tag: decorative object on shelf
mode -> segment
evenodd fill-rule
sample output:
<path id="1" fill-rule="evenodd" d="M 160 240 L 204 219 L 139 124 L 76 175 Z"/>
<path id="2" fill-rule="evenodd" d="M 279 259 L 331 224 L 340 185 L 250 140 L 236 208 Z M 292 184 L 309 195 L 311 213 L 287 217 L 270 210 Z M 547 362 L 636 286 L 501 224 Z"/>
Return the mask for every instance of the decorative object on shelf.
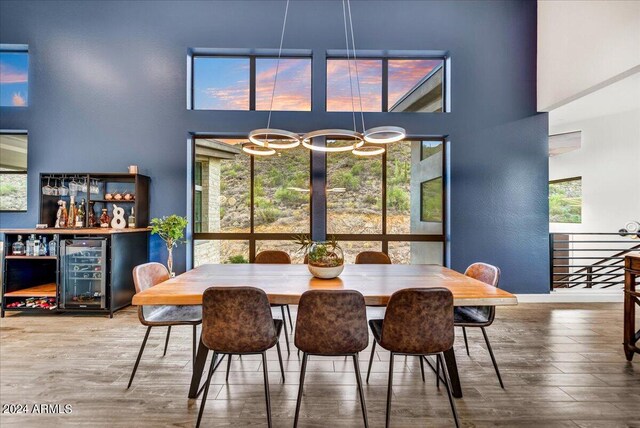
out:
<path id="1" fill-rule="evenodd" d="M 313 276 L 322 279 L 330 279 L 338 277 L 342 272 L 344 268 L 344 257 L 342 249 L 334 237 L 327 241 L 312 241 L 308 235 L 303 234 L 295 236 L 295 242 L 301 246 L 301 250 L 304 250 L 308 259 L 308 268 Z"/>
<path id="2" fill-rule="evenodd" d="M 251 144 L 243 146 L 243 151 L 252 155 L 268 156 L 276 154 L 276 149 L 287 149 L 296 147 L 300 144 L 312 151 L 333 152 L 351 151 L 356 156 L 372 156 L 384 153 L 386 149 L 379 145 L 383 145 L 403 140 L 406 136 L 406 129 L 396 126 L 380 126 L 368 129 L 365 125 L 356 51 L 350 0 L 342 0 L 344 30 L 345 38 L 353 121 L 353 130 L 339 129 L 324 129 L 312 131 L 301 136 L 290 131 L 270 128 L 273 104 L 278 77 L 279 68 L 290 0 L 286 1 L 283 22 L 271 96 L 268 119 L 266 128 L 252 130 L 248 136 Z M 352 144 L 339 146 L 319 145 L 313 145 L 312 138 L 327 137 L 326 142 L 334 141 L 335 137 L 347 137 Z M 358 131 L 356 116 L 356 103 L 354 97 L 354 88 L 352 76 L 352 59 L 354 64 L 355 78 L 360 119 L 362 132 Z"/>
<path id="3" fill-rule="evenodd" d="M 113 218 L 111 221 L 111 227 L 115 229 L 122 229 L 126 228 L 126 222 L 124 216 L 125 212 L 124 208 L 116 206 L 114 203 L 113 208 Z"/>
<path id="4" fill-rule="evenodd" d="M 102 228 L 108 228 L 110 224 L 110 218 L 107 212 L 107 208 L 102 208 L 102 213 L 99 220 L 100 226 Z"/>
<path id="5" fill-rule="evenodd" d="M 112 193 L 106 193 L 105 196 L 105 200 L 112 200 L 114 197 Z"/>
<path id="6" fill-rule="evenodd" d="M 118 192 L 114 194 L 113 197 L 114 200 L 119 201 L 123 199 L 123 197 L 122 193 Z"/>
<path id="7" fill-rule="evenodd" d="M 131 201 L 135 199 L 135 195 L 131 193 L 128 192 L 124 194 L 123 199 L 127 201 Z"/>
<path id="8" fill-rule="evenodd" d="M 138 166 L 136 165 L 130 165 L 128 168 L 129 175 L 130 174 L 138 174 Z"/>
<path id="9" fill-rule="evenodd" d="M 184 231 L 188 223 L 187 217 L 183 217 L 173 214 L 175 215 L 167 216 L 160 218 L 153 218 L 151 221 L 151 231 L 152 235 L 158 234 L 165 243 L 168 252 L 167 265 L 171 277 L 175 276 L 173 269 L 173 248 L 183 242 L 184 235 Z"/>
<path id="10" fill-rule="evenodd" d="M 130 215 L 129 215 L 127 220 L 127 224 L 129 228 L 135 228 L 136 226 L 136 221 L 134 207 L 133 208 L 132 206 Z"/>
<path id="11" fill-rule="evenodd" d="M 56 216 L 55 228 L 65 228 L 67 223 L 67 216 L 66 201 L 62 200 L 59 200 L 58 203 L 59 208 L 58 209 Z"/>

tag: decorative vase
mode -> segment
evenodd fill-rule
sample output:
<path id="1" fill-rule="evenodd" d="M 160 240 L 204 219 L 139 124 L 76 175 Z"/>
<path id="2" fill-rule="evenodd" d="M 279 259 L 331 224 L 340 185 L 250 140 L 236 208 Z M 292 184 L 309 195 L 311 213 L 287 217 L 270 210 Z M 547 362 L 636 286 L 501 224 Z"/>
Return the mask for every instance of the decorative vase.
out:
<path id="1" fill-rule="evenodd" d="M 167 263 L 167 267 L 171 278 L 175 277 L 175 273 L 173 271 L 173 248 L 175 244 L 167 242 L 166 245 L 168 253 Z"/>
<path id="2" fill-rule="evenodd" d="M 338 277 L 342 272 L 344 268 L 344 256 L 341 247 L 334 241 L 317 241 L 311 243 L 308 249 L 308 269 L 314 277 L 325 279 L 330 279 Z"/>

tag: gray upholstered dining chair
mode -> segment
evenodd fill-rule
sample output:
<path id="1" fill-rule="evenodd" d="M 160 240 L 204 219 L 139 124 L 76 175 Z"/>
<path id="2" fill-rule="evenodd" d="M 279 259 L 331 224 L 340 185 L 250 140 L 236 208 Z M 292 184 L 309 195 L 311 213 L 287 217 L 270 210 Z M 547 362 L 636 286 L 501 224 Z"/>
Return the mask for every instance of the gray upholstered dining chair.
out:
<path id="1" fill-rule="evenodd" d="M 267 250 L 257 253 L 256 255 L 254 263 L 259 264 L 291 264 L 291 258 L 286 252 L 279 250 Z M 286 308 L 290 326 L 293 331 L 293 325 L 289 305 L 287 304 L 271 304 L 272 307 L 279 307 L 281 310 L 283 322 L 285 319 L 285 308 Z M 284 328 L 285 340 L 288 354 L 290 354 L 289 340 L 287 326 L 285 321 Z"/>
<path id="2" fill-rule="evenodd" d="M 233 355 L 261 354 L 264 379 L 264 388 L 267 412 L 268 426 L 272 427 L 272 422 L 270 400 L 266 351 L 274 346 L 277 347 L 281 370 L 284 382 L 284 369 L 278 339 L 285 320 L 273 319 L 267 295 L 263 290 L 253 287 L 210 287 L 203 293 L 203 318 L 201 338 L 201 343 L 213 352 L 211 362 L 199 411 L 196 427 L 200 425 L 213 373 L 216 366 L 217 355 L 226 354 L 229 358 Z"/>
<path id="3" fill-rule="evenodd" d="M 356 290 L 309 290 L 302 295 L 299 302 L 295 334 L 295 346 L 303 352 L 303 356 L 294 422 L 294 428 L 298 423 L 308 356 L 351 356 L 353 360 L 359 395 L 365 427 L 369 427 L 358 359 L 358 354 L 368 346 L 368 336 L 366 306 L 363 295 Z"/>
<path id="4" fill-rule="evenodd" d="M 382 252 L 374 251 L 363 251 L 356 255 L 355 264 L 392 264 L 391 260 L 388 255 Z"/>
<path id="5" fill-rule="evenodd" d="M 152 327 L 168 327 L 166 336 L 163 356 L 166 355 L 170 335 L 172 326 L 185 325 L 189 325 L 193 326 L 192 365 L 195 361 L 197 327 L 202 321 L 202 310 L 200 306 L 196 305 L 186 305 L 182 306 L 166 305 L 156 305 L 152 306 L 138 306 L 138 315 L 140 322 L 144 325 L 148 327 L 138 354 L 127 388 L 131 386 L 138 367 Z M 133 276 L 135 288 L 137 293 L 147 289 L 167 280 L 170 278 L 169 272 L 165 266 L 159 263 L 152 262 L 136 266 L 133 270 Z"/>
<path id="6" fill-rule="evenodd" d="M 370 320 L 369 324 L 374 337 L 374 341 L 367 376 L 367 382 L 369 381 L 376 343 L 391 353 L 390 357 L 386 415 L 386 428 L 390 423 L 394 357 L 398 355 L 407 355 L 418 356 L 422 359 L 428 355 L 435 355 L 438 361 L 443 368 L 445 383 L 456 427 L 460 426 L 452 394 L 450 381 L 443 353 L 452 348 L 455 336 L 454 331 L 453 296 L 447 288 L 414 288 L 397 291 L 391 297 L 383 320 L 379 319 Z"/>

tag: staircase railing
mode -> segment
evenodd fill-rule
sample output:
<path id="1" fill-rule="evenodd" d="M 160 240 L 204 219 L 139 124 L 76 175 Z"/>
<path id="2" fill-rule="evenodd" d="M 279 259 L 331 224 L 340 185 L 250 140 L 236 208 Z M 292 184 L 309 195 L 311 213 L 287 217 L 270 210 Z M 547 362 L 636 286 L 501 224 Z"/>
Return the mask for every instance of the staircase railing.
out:
<path id="1" fill-rule="evenodd" d="M 622 289 L 624 282 L 624 257 L 627 253 L 640 250 L 640 233 L 551 233 L 549 237 L 550 261 L 551 265 L 550 274 L 550 286 L 551 290 L 563 288 L 587 288 L 594 289 L 617 288 Z"/>

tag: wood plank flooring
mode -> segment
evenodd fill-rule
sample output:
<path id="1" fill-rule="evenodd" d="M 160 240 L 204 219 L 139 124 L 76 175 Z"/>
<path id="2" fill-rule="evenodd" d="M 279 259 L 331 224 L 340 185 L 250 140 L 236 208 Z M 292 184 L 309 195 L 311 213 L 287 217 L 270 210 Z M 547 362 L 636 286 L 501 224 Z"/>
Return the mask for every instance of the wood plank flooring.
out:
<path id="1" fill-rule="evenodd" d="M 468 427 L 640 427 L 640 357 L 632 363 L 626 362 L 622 349 L 622 304 L 522 304 L 516 307 L 497 308 L 497 322 L 488 330 L 507 390 L 500 389 L 480 331 L 469 330 L 471 356 L 467 357 L 460 330 L 455 344 L 464 395 L 457 403 L 462 425 Z M 187 399 L 191 370 L 191 327 L 173 327 L 167 356 L 162 357 L 166 328 L 153 328 L 133 386 L 127 391 L 126 385 L 145 331 L 138 321 L 134 307 L 116 313 L 114 318 L 63 315 L 49 316 L 10 314 L 0 321 L 0 404 L 72 404 L 71 414 L 0 414 L 0 427 L 78 426 L 97 427 L 194 427 L 200 401 Z M 300 427 L 363 427 L 351 360 L 313 357 L 309 361 Z M 267 426 L 260 356 L 234 357 L 228 384 L 223 370 L 215 373 L 202 426 Z M 445 389 L 436 389 L 434 376 L 429 370 L 426 383 L 421 382 L 418 361 L 414 358 L 396 358 L 393 393 L 392 427 L 453 426 Z M 286 383 L 281 383 L 276 352 L 270 352 L 268 364 L 274 427 L 292 427 L 299 376 L 300 362 L 293 346 L 289 357 L 285 355 Z M 371 427 L 383 427 L 389 354 L 377 348 L 370 383 L 364 387 Z M 365 377 L 369 351 L 360 355 L 361 369 Z"/>

